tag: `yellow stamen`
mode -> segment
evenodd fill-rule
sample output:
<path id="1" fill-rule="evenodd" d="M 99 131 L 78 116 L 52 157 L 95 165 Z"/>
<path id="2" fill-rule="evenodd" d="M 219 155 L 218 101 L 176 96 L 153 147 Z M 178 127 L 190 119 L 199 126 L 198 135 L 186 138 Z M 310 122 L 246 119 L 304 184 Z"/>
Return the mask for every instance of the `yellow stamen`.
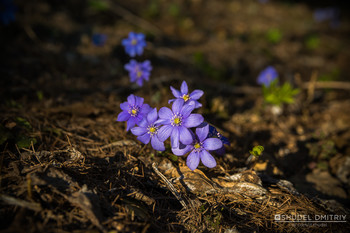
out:
<path id="1" fill-rule="evenodd" d="M 197 149 L 201 147 L 202 146 L 198 143 L 197 142 L 194 146 L 195 149 Z"/>
<path id="2" fill-rule="evenodd" d="M 174 124 L 176 125 L 180 124 L 181 121 L 180 118 L 176 117 L 174 120 Z"/>
<path id="3" fill-rule="evenodd" d="M 149 127 L 149 132 L 152 133 L 156 132 L 156 128 L 155 127 L 151 127 L 150 129 Z"/>
<path id="4" fill-rule="evenodd" d="M 189 100 L 190 98 L 188 94 L 185 94 L 181 97 L 183 98 L 185 102 Z"/>
<path id="5" fill-rule="evenodd" d="M 135 39 L 134 38 L 131 42 L 132 45 L 136 45 L 137 44 L 137 40 Z"/>
<path id="6" fill-rule="evenodd" d="M 136 109 L 132 109 L 131 111 L 132 115 L 136 115 L 137 114 L 137 110 Z"/>
<path id="7" fill-rule="evenodd" d="M 141 71 L 137 71 L 137 76 L 139 79 L 142 75 L 142 72 Z"/>

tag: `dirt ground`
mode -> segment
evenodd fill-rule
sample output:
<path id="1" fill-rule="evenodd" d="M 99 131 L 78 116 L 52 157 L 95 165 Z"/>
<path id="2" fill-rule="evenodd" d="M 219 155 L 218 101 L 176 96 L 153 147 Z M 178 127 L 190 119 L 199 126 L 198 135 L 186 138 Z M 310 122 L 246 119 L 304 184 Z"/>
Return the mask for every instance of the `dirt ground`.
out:
<path id="1" fill-rule="evenodd" d="M 349 13 L 344 6 L 333 1 L 267 1 L 244 0 L 231 1 L 188 0 L 108 1 L 100 0 L 52 1 L 37 0 L 33 1 L 15 1 L 17 9 L 15 20 L 7 25 L 1 25 L 0 87 L 1 91 L 0 139 L 1 147 L 0 170 L 0 232 L 293 232 L 349 232 L 350 162 L 350 45 L 349 41 L 350 31 Z M 159 108 L 169 106 L 168 100 L 173 98 L 169 86 L 179 88 L 184 79 L 191 90 L 198 89 L 205 91 L 200 101 L 204 106 L 197 111 L 231 142 L 224 155 L 215 155 L 217 167 L 210 169 L 201 164 L 194 172 L 186 168 L 186 157 L 175 157 L 169 148 L 161 153 L 138 141 L 134 135 L 126 131 L 126 123 L 115 121 L 121 110 L 119 105 L 131 94 L 143 97 L 150 106 Z M 265 105 L 261 87 L 255 83 L 258 73 L 270 64 L 277 69 L 281 82 L 289 82 L 300 91 L 293 104 L 284 105 L 280 114 L 274 114 L 271 107 Z M 146 34 L 147 46 L 145 52 L 138 60 L 150 59 L 153 68 L 150 80 L 141 87 L 131 83 L 124 66 L 130 59 L 121 44 L 131 30 Z M 276 216 L 306 216 L 314 219 L 319 216 L 345 216 L 342 222 L 278 222 Z M 339 8 L 339 24 L 333 25 L 331 21 L 318 22 L 312 17 L 315 10 L 335 5 Z M 264 146 L 263 155 L 248 164 L 249 151 L 256 145 Z M 93 45 L 91 38 L 96 32 L 107 35 L 106 43 L 101 46 Z"/>

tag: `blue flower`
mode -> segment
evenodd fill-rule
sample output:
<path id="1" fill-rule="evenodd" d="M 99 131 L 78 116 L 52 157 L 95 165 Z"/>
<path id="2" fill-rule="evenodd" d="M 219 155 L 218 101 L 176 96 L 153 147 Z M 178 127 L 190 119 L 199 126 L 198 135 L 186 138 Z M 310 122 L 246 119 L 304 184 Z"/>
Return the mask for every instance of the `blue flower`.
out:
<path id="1" fill-rule="evenodd" d="M 154 109 L 150 111 L 146 117 L 139 123 L 139 127 L 135 127 L 131 129 L 131 131 L 134 135 L 138 136 L 137 139 L 145 144 L 148 144 L 151 140 L 151 144 L 154 149 L 159 151 L 163 151 L 165 150 L 164 143 L 159 140 L 158 137 L 158 130 L 160 126 L 161 125 L 154 122 L 158 119 L 157 109 L 155 107 Z"/>
<path id="2" fill-rule="evenodd" d="M 265 85 L 266 87 L 270 86 L 271 82 L 277 78 L 278 76 L 278 74 L 274 67 L 270 66 L 267 67 L 267 68 L 262 71 L 261 72 L 258 77 L 257 79 L 257 83 L 261 85 Z"/>
<path id="3" fill-rule="evenodd" d="M 216 166 L 216 161 L 213 156 L 208 151 L 214 151 L 219 149 L 223 147 L 223 144 L 220 139 L 216 138 L 212 138 L 208 137 L 209 131 L 209 124 L 204 124 L 206 125 L 196 128 L 196 134 L 194 137 L 193 143 L 190 145 L 180 145 L 179 148 L 172 148 L 173 154 L 180 156 L 190 152 L 187 158 L 186 163 L 191 170 L 195 170 L 198 166 L 200 161 L 209 168 L 212 168 Z"/>
<path id="4" fill-rule="evenodd" d="M 202 90 L 195 90 L 190 94 L 188 94 L 188 87 L 186 82 L 184 81 L 183 80 L 180 91 L 176 89 L 171 86 L 170 88 L 173 94 L 176 98 L 177 99 L 172 99 L 167 103 L 171 103 L 178 100 L 182 100 L 181 99 L 185 101 L 185 103 L 189 103 L 191 100 L 194 101 L 195 105 L 195 108 L 198 108 L 202 106 L 202 104 L 197 101 L 204 93 Z"/>
<path id="5" fill-rule="evenodd" d="M 143 62 L 138 63 L 136 60 L 132 59 L 129 63 L 124 66 L 124 67 L 129 73 L 130 81 L 132 82 L 136 82 L 140 87 L 143 85 L 143 81 L 145 80 L 148 81 L 150 76 L 150 71 L 151 73 L 152 68 L 151 64 L 149 60 L 147 60 Z"/>
<path id="6" fill-rule="evenodd" d="M 17 9 L 15 5 L 14 5 L 12 0 L 0 0 L 0 20 L 4 25 L 8 25 L 10 22 L 15 20 L 15 13 Z"/>
<path id="7" fill-rule="evenodd" d="M 193 101 L 187 104 L 184 104 L 184 100 L 180 100 L 174 102 L 172 106 L 172 110 L 166 107 L 162 107 L 159 111 L 159 119 L 156 123 L 165 124 L 158 130 L 158 137 L 160 141 L 164 141 L 170 137 L 171 139 L 171 145 L 175 148 L 179 147 L 179 142 L 180 142 L 186 145 L 191 144 L 193 140 L 193 138 L 188 128 L 195 127 L 201 124 L 204 120 L 202 115 L 198 114 L 191 114 L 191 113 L 195 107 L 195 102 Z"/>
<path id="8" fill-rule="evenodd" d="M 117 120 L 118 121 L 127 121 L 127 132 L 131 128 L 140 123 L 142 119 L 144 119 L 151 109 L 149 105 L 147 104 L 143 104 L 144 100 L 143 98 L 130 94 L 132 95 L 129 95 L 126 102 L 120 104 L 120 107 L 123 111 L 118 115 Z"/>
<path id="9" fill-rule="evenodd" d="M 92 41 L 93 45 L 100 47 L 104 45 L 107 39 L 107 35 L 105 34 L 96 33 L 92 35 Z"/>
<path id="10" fill-rule="evenodd" d="M 122 44 L 125 48 L 126 53 L 130 55 L 131 57 L 135 57 L 137 55 L 142 55 L 144 47 L 146 46 L 145 38 L 144 34 L 140 33 L 130 32 L 128 38 L 122 40 Z"/>

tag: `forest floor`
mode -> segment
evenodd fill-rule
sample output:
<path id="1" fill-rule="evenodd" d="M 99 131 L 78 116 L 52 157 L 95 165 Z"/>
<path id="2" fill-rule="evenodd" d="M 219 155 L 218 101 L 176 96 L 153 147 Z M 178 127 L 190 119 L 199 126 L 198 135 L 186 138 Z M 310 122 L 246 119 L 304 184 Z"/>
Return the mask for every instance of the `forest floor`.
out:
<path id="1" fill-rule="evenodd" d="M 1 92 L 0 140 L 1 146 L 0 171 L 0 232 L 298 232 L 349 232 L 350 162 L 350 47 L 350 23 L 347 14 L 341 6 L 339 24 L 335 26 L 328 21 L 316 22 L 312 16 L 316 8 L 326 6 L 282 1 L 270 1 L 264 4 L 254 0 L 228 1 L 185 0 L 163 1 L 158 0 L 142 1 L 51 1 L 37 0 L 33 2 L 18 2 L 15 22 L 1 26 L 0 88 Z M 211 169 L 201 164 L 194 172 L 186 167 L 186 157 L 175 157 L 169 149 L 161 153 L 138 141 L 131 132 L 127 132 L 125 123 L 116 121 L 122 103 L 131 93 L 141 97 L 153 108 L 169 107 L 168 100 L 173 98 L 170 85 L 178 89 L 184 79 L 191 90 L 199 89 L 205 92 L 200 101 L 203 106 L 197 111 L 231 142 L 223 156 L 215 155 L 217 166 Z M 277 115 L 264 102 L 261 86 L 257 85 L 256 78 L 263 69 L 271 65 L 277 69 L 281 83 L 288 82 L 301 90 L 292 104 L 284 105 Z M 145 53 L 136 60 L 150 60 L 153 66 L 150 81 L 139 87 L 131 83 L 124 66 L 130 60 L 121 43 L 131 30 L 146 34 L 147 45 Z M 316 220 L 320 216 L 345 216 L 342 222 L 308 222 L 304 223 L 278 222 L 276 216 L 306 216 Z M 265 147 L 263 154 L 250 163 L 246 162 L 253 147 L 258 145 Z M 90 39 L 95 32 L 107 35 L 105 45 L 95 46 Z M 177 190 L 177 194 L 172 192 L 166 180 Z"/>

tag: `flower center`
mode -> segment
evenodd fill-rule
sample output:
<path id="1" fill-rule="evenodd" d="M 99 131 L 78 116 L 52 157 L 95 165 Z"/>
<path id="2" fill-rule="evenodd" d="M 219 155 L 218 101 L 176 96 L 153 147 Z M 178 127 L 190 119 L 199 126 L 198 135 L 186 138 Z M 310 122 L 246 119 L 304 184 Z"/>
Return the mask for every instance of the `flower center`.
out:
<path id="1" fill-rule="evenodd" d="M 190 98 L 188 94 L 185 94 L 181 97 L 183 98 L 186 103 Z"/>
<path id="2" fill-rule="evenodd" d="M 156 134 L 157 134 L 158 129 L 159 128 L 153 125 L 149 125 L 147 129 L 149 135 L 150 134 L 152 136 Z"/>
<path id="3" fill-rule="evenodd" d="M 199 152 L 200 151 L 202 147 L 202 143 L 198 142 L 196 142 L 193 146 L 195 151 Z"/>
<path id="4" fill-rule="evenodd" d="M 180 126 L 182 123 L 182 116 L 179 114 L 175 114 L 173 118 L 172 117 L 172 121 L 171 125 L 174 126 Z"/>
<path id="5" fill-rule="evenodd" d="M 140 78 L 142 75 L 142 71 L 137 71 L 136 76 L 137 74 L 137 78 Z"/>
<path id="6" fill-rule="evenodd" d="M 130 115 L 134 117 L 137 116 L 137 115 L 139 111 L 139 107 L 135 106 L 134 106 L 130 108 L 128 112 L 129 112 Z"/>
<path id="7" fill-rule="evenodd" d="M 137 44 L 137 40 L 136 39 L 132 39 L 131 43 L 132 45 L 136 45 Z"/>

